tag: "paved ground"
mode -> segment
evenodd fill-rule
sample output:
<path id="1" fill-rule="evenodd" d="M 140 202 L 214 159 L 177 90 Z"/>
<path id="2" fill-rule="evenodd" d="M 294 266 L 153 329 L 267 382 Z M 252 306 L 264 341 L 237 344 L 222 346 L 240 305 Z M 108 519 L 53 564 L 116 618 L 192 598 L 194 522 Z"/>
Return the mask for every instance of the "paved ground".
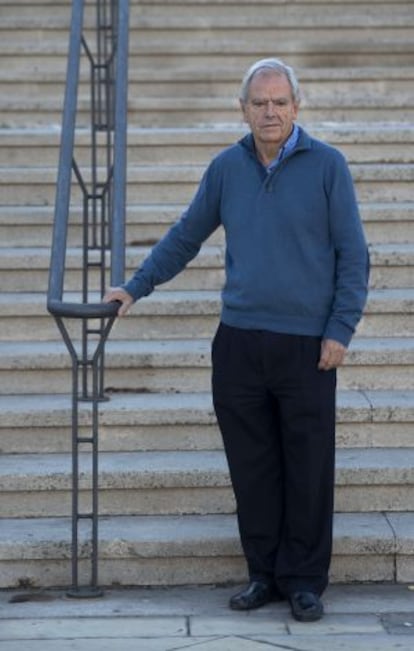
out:
<path id="1" fill-rule="evenodd" d="M 33 601 L 18 602 L 19 597 L 27 597 L 29 593 L 12 591 L 0 591 L 0 651 L 114 651 L 177 651 L 183 649 L 200 651 L 414 651 L 414 586 L 371 585 L 367 586 L 331 586 L 324 595 L 326 614 L 322 621 L 311 624 L 299 624 L 292 619 L 287 604 L 275 603 L 249 614 L 233 612 L 227 608 L 227 600 L 236 588 L 202 587 L 135 589 L 109 589 L 101 599 L 76 600 L 68 598 L 64 592 L 54 591 L 33 594 Z"/>

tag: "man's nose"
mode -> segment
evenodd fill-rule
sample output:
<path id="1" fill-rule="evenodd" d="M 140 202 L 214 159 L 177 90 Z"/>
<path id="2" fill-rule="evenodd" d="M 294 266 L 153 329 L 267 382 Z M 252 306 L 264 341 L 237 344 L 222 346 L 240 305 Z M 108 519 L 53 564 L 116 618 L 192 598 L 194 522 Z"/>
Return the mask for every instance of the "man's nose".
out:
<path id="1" fill-rule="evenodd" d="M 275 105 L 272 100 L 268 100 L 266 104 L 266 115 L 272 116 L 276 113 L 276 109 Z"/>

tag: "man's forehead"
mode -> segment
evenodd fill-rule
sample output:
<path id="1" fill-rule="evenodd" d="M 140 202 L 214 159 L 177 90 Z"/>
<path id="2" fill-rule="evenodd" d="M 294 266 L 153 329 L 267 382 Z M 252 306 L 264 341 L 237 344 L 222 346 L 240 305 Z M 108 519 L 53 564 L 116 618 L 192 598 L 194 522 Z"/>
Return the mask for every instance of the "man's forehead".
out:
<path id="1" fill-rule="evenodd" d="M 282 86 L 286 85 L 287 90 L 290 91 L 290 85 L 286 75 L 277 71 L 268 68 L 258 69 L 250 80 L 249 89 L 251 89 L 253 85 L 256 89 L 262 85 L 262 82 L 270 82 L 274 81 L 281 82 Z"/>

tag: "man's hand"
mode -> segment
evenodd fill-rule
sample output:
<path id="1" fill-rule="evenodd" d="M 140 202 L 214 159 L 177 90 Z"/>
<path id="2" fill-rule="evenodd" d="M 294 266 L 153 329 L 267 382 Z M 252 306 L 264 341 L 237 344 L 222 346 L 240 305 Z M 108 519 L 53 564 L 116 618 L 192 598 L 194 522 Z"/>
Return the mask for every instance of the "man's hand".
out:
<path id="1" fill-rule="evenodd" d="M 127 314 L 130 308 L 134 301 L 131 295 L 126 292 L 123 288 L 119 287 L 111 287 L 106 293 L 102 299 L 104 303 L 109 303 L 115 301 L 119 301 L 121 304 L 118 310 L 118 316 L 121 317 Z"/>
<path id="2" fill-rule="evenodd" d="M 320 370 L 330 370 L 339 367 L 343 363 L 346 351 L 346 347 L 334 340 L 328 339 L 323 339 L 321 346 L 321 353 L 318 368 Z"/>

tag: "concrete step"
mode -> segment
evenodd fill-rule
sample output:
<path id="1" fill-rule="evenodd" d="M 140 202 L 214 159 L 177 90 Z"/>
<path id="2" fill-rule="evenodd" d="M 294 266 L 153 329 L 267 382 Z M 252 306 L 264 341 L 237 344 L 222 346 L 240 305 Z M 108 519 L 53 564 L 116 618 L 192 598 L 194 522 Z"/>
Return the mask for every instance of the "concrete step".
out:
<path id="1" fill-rule="evenodd" d="M 8 292 L 39 292 L 46 291 L 48 282 L 50 258 L 50 248 L 20 247 L 22 248 L 0 248 L 0 268 L 4 284 Z M 374 244 L 370 246 L 371 256 L 371 287 L 375 289 L 398 288 L 411 288 L 414 262 L 414 243 L 398 243 L 396 244 Z M 166 290 L 190 290 L 197 291 L 221 289 L 224 281 L 224 246 L 205 243 L 196 258 L 190 262 L 187 268 L 170 281 L 161 287 Z M 65 291 L 70 292 L 79 291 L 81 284 L 81 257 L 80 250 L 76 248 L 69 248 L 67 253 L 65 283 Z M 126 248 L 126 277 L 130 276 L 151 250 L 147 247 L 138 246 Z M 97 272 L 91 275 L 90 284 L 91 291 L 99 287 Z"/>
<path id="2" fill-rule="evenodd" d="M 43 247 L 51 238 L 54 210 L 54 206 L 32 206 L 0 206 L 0 241 L 3 247 L 11 248 L 32 247 L 36 246 Z M 369 202 L 359 203 L 360 210 L 368 242 L 372 244 L 408 244 L 414 241 L 414 202 L 387 202 L 383 203 Z M 126 242 L 128 246 L 149 246 L 157 242 L 182 213 L 187 204 L 174 204 L 128 204 L 126 231 Z M 82 212 L 80 207 L 74 207 L 71 212 L 71 225 L 68 240 L 69 247 L 75 247 L 81 240 L 81 218 Z M 209 238 L 209 245 L 223 245 L 223 234 L 221 228 Z"/>
<path id="3" fill-rule="evenodd" d="M 142 128 L 130 127 L 128 131 L 128 151 L 127 156 L 129 165 L 185 165 L 194 164 L 207 166 L 212 157 L 244 136 L 247 131 L 245 127 L 216 127 L 207 128 Z M 414 159 L 414 124 L 406 123 L 332 123 L 308 123 L 303 125 L 312 135 L 341 149 L 350 163 L 412 163 Z M 0 167 L 17 166 L 42 168 L 56 165 L 58 161 L 61 136 L 61 129 L 52 127 L 34 129 L 0 129 Z M 76 137 L 76 161 L 83 166 L 88 165 L 90 160 L 90 130 L 78 129 Z"/>
<path id="4" fill-rule="evenodd" d="M 186 203 L 191 199 L 205 169 L 205 165 L 136 165 L 128 167 L 128 201 L 134 204 L 140 203 L 155 204 Z M 414 163 L 370 164 L 350 164 L 354 180 L 360 202 L 412 202 L 412 184 L 414 180 Z M 28 205 L 40 206 L 54 205 L 55 200 L 57 171 L 55 167 L 36 168 L 28 167 L 2 167 L 0 178 L 0 185 L 3 206 Z M 106 176 L 103 170 L 98 170 L 98 179 L 105 180 Z M 89 175 L 87 170 L 82 170 L 87 184 Z M 72 202 L 79 203 L 75 195 Z"/>
<path id="5" fill-rule="evenodd" d="M 190 451 L 101 453 L 99 459 L 100 511 L 102 515 L 170 515 L 235 513 L 235 505 L 224 450 L 208 451 Z M 335 507 L 338 512 L 358 512 L 405 511 L 411 508 L 414 496 L 414 448 L 338 449 L 336 461 L 336 487 Z M 3 455 L 0 459 L 0 518 L 23 517 L 59 517 L 71 513 L 71 459 L 69 454 L 20 454 L 16 455 Z M 84 452 L 80 457 L 80 512 L 91 512 L 91 456 Z"/>
<path id="6" fill-rule="evenodd" d="M 358 327 L 358 333 L 363 336 L 399 337 L 410 336 L 414 336 L 414 290 L 407 287 L 404 289 L 372 289 L 369 293 L 368 299 L 363 318 Z"/>
<path id="7" fill-rule="evenodd" d="M 197 516 L 148 516 L 102 517 L 99 525 L 100 545 L 100 565 L 99 580 L 101 585 L 165 585 L 240 582 L 246 580 L 245 564 L 242 558 L 235 516 L 224 515 Z M 334 543 L 331 582 L 372 581 L 412 581 L 414 576 L 413 553 L 413 513 L 399 513 L 337 514 L 334 523 Z M 1 587 L 18 587 L 23 577 L 30 587 L 60 586 L 70 584 L 70 521 L 65 518 L 4 519 L 0 532 Z M 88 585 L 90 565 L 86 557 L 81 565 L 80 580 Z M 85 533 L 81 533 L 81 553 L 88 554 Z"/>
<path id="8" fill-rule="evenodd" d="M 414 241 L 414 203 L 406 202 L 395 202 L 385 203 L 367 202 L 359 204 L 362 219 L 363 219 L 366 236 L 369 242 L 374 244 L 379 243 L 385 244 L 396 243 L 408 243 Z"/>
<path id="9" fill-rule="evenodd" d="M 113 340 L 133 340 L 138 332 L 141 339 L 148 340 L 161 339 L 212 338 L 220 316 L 221 304 L 220 292 L 211 290 L 175 290 L 165 291 L 158 288 L 153 294 L 137 302 L 133 308 L 127 319 L 118 320 L 109 337 Z M 39 341 L 60 340 L 61 335 L 53 319 L 47 311 L 44 293 L 23 292 L 15 294 L 0 293 L 0 313 L 1 341 L 31 340 L 35 331 Z M 399 337 L 414 336 L 414 290 L 408 287 L 404 289 L 372 289 L 369 294 L 364 316 L 358 327 L 358 334 L 364 336 Z M 78 293 L 66 293 L 65 299 L 70 302 L 77 302 L 81 300 Z M 91 296 L 92 302 L 99 302 L 100 298 L 98 294 Z M 77 329 L 68 325 L 69 330 L 74 333 Z"/>
<path id="10" fill-rule="evenodd" d="M 165 392 L 169 393 L 204 392 L 210 390 L 210 352 L 211 342 L 209 338 L 200 340 L 120 341 L 110 340 L 107 345 L 105 385 L 108 392 L 115 391 L 141 393 Z M 414 390 L 412 367 L 414 359 L 414 339 L 410 337 L 390 337 L 380 338 L 356 337 L 351 344 L 345 364 L 339 372 L 338 383 L 339 389 L 371 390 Z M 3 395 L 50 393 L 66 393 L 71 390 L 70 358 L 62 342 L 23 341 L 19 342 L 0 342 L 0 391 Z"/>
<path id="11" fill-rule="evenodd" d="M 138 92 L 128 100 L 128 122 L 136 127 L 192 127 L 211 126 L 215 124 L 235 125 L 242 126 L 242 121 L 238 100 L 224 96 L 195 97 L 191 96 L 174 96 L 166 98 L 144 96 Z M 301 120 L 305 122 L 326 121 L 379 121 L 383 120 L 412 122 L 414 117 L 414 98 L 409 86 L 407 89 L 391 95 L 378 93 L 345 93 L 340 104 L 335 93 L 304 98 L 300 113 Z M 2 128 L 12 128 L 55 125 L 60 125 L 63 105 L 63 87 L 59 97 L 42 98 L 41 89 L 33 95 L 26 93 L 8 93 L 1 96 L 0 105 L 2 120 L 0 124 Z M 89 125 L 90 106 L 88 94 L 81 94 L 78 103 L 78 125 L 85 128 Z M 154 66 L 164 64 L 154 62 Z M 138 62 L 130 65 L 141 65 Z"/>
<path id="12" fill-rule="evenodd" d="M 158 8 L 158 11 L 163 11 L 164 7 L 179 7 L 183 10 L 188 7 L 192 10 L 199 8 L 202 10 L 204 6 L 224 6 L 232 4 L 232 0 L 131 0 L 131 6 L 149 7 L 151 9 Z M 27 0 L 2 0 L 1 7 L 6 15 L 15 10 L 22 16 L 30 14 L 31 9 L 35 7 L 37 11 L 44 11 L 46 17 L 50 16 L 49 8 L 51 4 L 59 9 L 70 6 L 70 0 L 32 0 L 29 5 Z M 382 3 L 382 0 L 363 0 L 363 5 L 368 10 L 375 8 Z M 295 0 L 295 3 L 304 7 L 321 4 L 321 0 Z M 283 9 L 286 0 L 260 0 L 260 4 L 266 7 L 272 4 L 280 5 Z M 331 4 L 340 6 L 343 8 L 355 4 L 355 0 L 332 0 Z M 250 0 L 239 0 L 238 3 L 244 9 L 245 5 L 250 5 Z M 398 2 L 398 6 L 408 6 L 411 0 L 402 0 Z"/>
<path id="13" fill-rule="evenodd" d="M 377 244 L 370 246 L 371 264 L 371 270 L 370 281 L 371 287 L 375 289 L 396 288 L 407 288 L 412 287 L 412 255 L 413 251 L 411 243 L 403 243 L 395 245 L 386 243 L 388 244 Z"/>
<path id="14" fill-rule="evenodd" d="M 156 97 L 136 95 L 129 100 L 129 123 L 142 127 L 159 126 L 157 127 L 174 126 L 180 127 L 202 126 L 214 124 L 242 124 L 238 99 L 221 96 L 196 97 L 190 96 L 171 96 L 161 99 Z M 400 91 L 391 96 L 378 93 L 345 93 L 339 101 L 336 94 L 340 92 L 338 89 L 330 94 L 305 94 L 300 111 L 300 118 L 303 122 L 318 121 L 378 121 L 382 120 L 413 121 L 414 111 L 414 99 L 411 90 Z M 2 107 L 6 124 L 11 125 L 19 119 L 17 109 L 15 119 L 11 114 L 12 108 L 10 99 L 10 106 L 6 105 Z M 30 106 L 21 105 L 22 118 L 26 119 L 23 113 L 34 114 Z M 82 121 L 87 104 L 85 100 L 82 104 Z M 50 107 L 51 116 L 56 116 L 55 111 L 51 102 Z M 52 117 L 48 119 L 56 122 L 56 117 Z"/>
<path id="15" fill-rule="evenodd" d="M 16 249 L 0 249 L 0 269 L 9 292 L 41 292 L 47 289 L 50 259 L 50 248 L 44 248 L 24 247 Z M 211 289 L 219 289 L 223 282 L 223 251 L 221 246 L 211 246 L 205 245 L 202 252 L 190 263 L 186 269 L 173 280 L 163 286 L 164 288 L 200 290 Z M 81 286 L 81 250 L 72 248 L 67 251 L 66 265 L 65 290 L 69 292 L 78 291 Z M 126 276 L 132 272 L 149 251 L 148 247 L 127 247 L 128 260 Z M 99 287 L 98 272 L 91 274 L 91 289 Z"/>
<path id="16" fill-rule="evenodd" d="M 203 65 L 207 54 L 216 55 L 220 53 L 225 62 L 228 55 L 255 55 L 266 52 L 274 54 L 274 41 L 278 40 L 278 54 L 283 58 L 300 54 L 308 55 L 312 64 L 315 60 L 315 55 L 319 55 L 318 65 L 326 64 L 329 56 L 333 58 L 333 65 L 345 66 L 362 61 L 360 53 L 368 55 L 364 65 L 394 65 L 400 63 L 410 64 L 413 52 L 411 40 L 414 27 L 411 11 L 389 11 L 381 16 L 377 10 L 370 16 L 357 12 L 331 17 L 324 3 L 316 15 L 297 7 L 298 15 L 284 16 L 279 11 L 268 18 L 267 11 L 262 13 L 254 7 L 254 19 L 243 12 L 228 12 L 227 16 L 215 16 L 209 7 L 201 20 L 192 12 L 186 17 L 182 15 L 140 18 L 135 21 L 132 13 L 131 31 L 134 38 L 130 39 L 130 50 L 132 59 L 138 55 L 177 55 L 183 64 L 182 56 L 193 53 Z M 22 22 L 22 30 L 17 27 L 17 19 L 4 20 L 0 53 L 5 56 L 20 55 L 64 55 L 67 51 L 70 14 L 60 20 L 46 23 L 43 29 L 33 24 L 29 18 Z M 373 53 L 378 53 L 378 58 L 372 59 Z M 366 37 L 369 28 L 371 38 Z M 356 61 L 348 58 L 356 56 Z M 88 40 L 88 28 L 85 33 Z"/>
<path id="17" fill-rule="evenodd" d="M 262 34 L 265 42 L 272 29 L 279 41 L 286 42 L 288 35 L 292 41 L 297 41 L 299 36 L 310 40 L 322 34 L 337 38 L 341 44 L 362 38 L 368 29 L 376 39 L 390 39 L 399 35 L 406 36 L 414 26 L 411 3 L 399 3 L 391 9 L 387 3 L 378 3 L 374 6 L 363 3 L 349 5 L 341 11 L 336 4 L 328 6 L 324 3 L 302 3 L 286 5 L 264 3 L 259 1 L 252 5 L 244 4 L 243 10 L 235 13 L 233 2 L 186 6 L 179 3 L 155 5 L 131 3 L 130 28 L 133 36 L 140 34 L 142 43 L 152 43 L 154 38 L 165 38 L 181 42 L 189 37 L 198 37 L 200 41 L 217 41 L 224 38 L 238 42 L 237 37 L 248 31 L 259 44 L 258 34 Z M 62 7 L 51 15 L 46 16 L 41 12 L 29 15 L 18 10 L 2 8 L 2 18 L 0 30 L 2 34 L 2 47 L 6 53 L 16 51 L 16 42 L 22 41 L 26 46 L 41 49 L 48 43 L 60 46 L 70 26 L 70 4 L 65 11 Z M 95 23 L 95 12 L 93 7 L 86 5 L 84 31 L 87 38 Z M 131 52 L 138 51 L 137 38 L 131 38 Z M 195 51 L 200 51 L 200 43 Z"/>
<path id="18" fill-rule="evenodd" d="M 219 97 L 238 98 L 244 70 L 242 66 L 236 63 L 232 65 L 224 62 L 221 68 L 212 70 L 208 67 L 175 66 L 167 69 L 140 66 L 129 71 L 129 97 L 146 96 L 155 98 L 182 97 Z M 297 67 L 296 72 L 301 84 L 303 94 L 308 104 L 315 96 L 328 96 L 336 90 L 348 93 L 348 102 L 353 95 L 360 96 L 365 90 L 366 96 L 386 99 L 387 95 L 409 91 L 413 78 L 413 71 L 411 67 L 391 66 L 369 66 L 341 67 Z M 2 92 L 10 96 L 38 96 L 40 92 L 45 99 L 58 98 L 62 97 L 65 75 L 63 56 L 55 60 L 51 60 L 40 68 L 31 62 L 17 59 L 11 69 L 0 69 L 0 81 Z M 88 71 L 82 66 L 80 73 L 80 94 L 85 96 L 90 82 Z"/>
<path id="19" fill-rule="evenodd" d="M 215 126 L 213 118 L 240 126 L 241 119 L 237 99 L 244 70 L 243 66 L 230 66 L 222 65 L 218 68 L 180 67 L 167 68 L 151 65 L 145 69 L 138 62 L 129 73 L 129 124 L 145 124 L 149 130 L 157 123 L 168 128 L 168 120 L 172 119 L 175 124 L 195 125 L 201 120 Z M 412 119 L 414 99 L 411 89 L 414 75 L 412 67 L 299 68 L 297 73 L 301 82 L 303 99 L 300 117 L 302 121 L 319 119 L 331 121 L 336 114 L 340 123 L 359 118 L 366 121 L 383 120 Z M 0 70 L 0 81 L 3 124 L 8 127 L 35 124 L 61 124 L 60 112 L 64 95 L 65 67 L 63 57 L 58 61 L 40 64 L 31 61 L 13 62 L 13 69 Z M 82 67 L 79 93 L 82 122 L 86 125 L 86 113 L 90 72 Z M 148 114 L 147 105 L 153 106 L 153 115 Z M 35 111 L 41 100 L 41 110 Z"/>
<path id="20" fill-rule="evenodd" d="M 103 452 L 121 452 L 219 450 L 223 448 L 215 417 L 210 392 L 170 394 L 154 393 L 126 393 L 116 392 L 109 395 L 110 400 L 99 405 L 99 449 Z M 413 423 L 414 419 L 414 391 L 367 391 L 339 390 L 337 400 L 337 448 L 405 448 L 414 447 Z M 0 448 L 4 454 L 38 454 L 67 453 L 71 451 L 71 398 L 68 394 L 56 395 L 45 394 L 0 396 Z M 91 407 L 89 403 L 81 403 L 79 409 L 79 431 L 82 436 L 90 435 Z"/>
<path id="21" fill-rule="evenodd" d="M 295 28 L 300 20 L 304 29 L 315 27 L 335 27 L 339 24 L 344 30 L 355 27 L 375 28 L 380 27 L 401 27 L 414 26 L 410 2 L 399 2 L 391 9 L 387 3 L 379 2 L 339 3 L 332 3 L 327 6 L 322 1 L 314 2 L 305 1 L 288 4 L 278 1 L 272 3 L 267 0 L 257 0 L 253 6 L 247 2 L 239 3 L 241 11 L 234 14 L 234 2 L 222 0 L 218 2 L 191 2 L 171 1 L 139 2 L 132 0 L 130 22 L 131 29 L 157 30 L 161 28 L 170 30 L 185 29 L 237 29 L 255 26 L 268 28 L 269 22 L 285 28 Z M 26 7 L 8 2 L 1 7 L 3 29 L 16 30 L 20 29 L 34 31 L 40 29 L 53 30 L 65 27 L 69 15 L 70 3 L 56 3 L 56 12 L 50 14 L 47 3 L 35 2 L 36 11 L 32 17 Z M 86 24 L 90 27 L 94 18 L 94 11 L 86 6 Z"/>

